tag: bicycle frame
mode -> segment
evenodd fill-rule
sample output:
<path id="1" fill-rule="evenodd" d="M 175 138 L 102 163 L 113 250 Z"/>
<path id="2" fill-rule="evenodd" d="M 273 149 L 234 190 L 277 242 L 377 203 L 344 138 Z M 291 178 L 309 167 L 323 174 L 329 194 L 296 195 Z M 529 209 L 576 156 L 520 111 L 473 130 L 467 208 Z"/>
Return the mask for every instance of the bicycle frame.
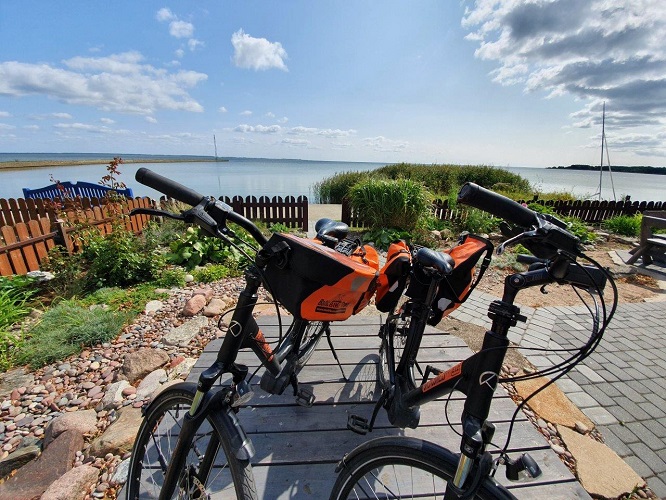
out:
<path id="1" fill-rule="evenodd" d="M 446 498 L 455 498 L 462 493 L 462 488 L 473 466 L 484 453 L 494 434 L 494 425 L 487 421 L 493 397 L 499 381 L 499 374 L 509 345 L 508 334 L 509 328 L 526 319 L 514 303 L 515 297 L 520 289 L 542 285 L 554 281 L 546 268 L 514 274 L 506 279 L 502 300 L 494 301 L 489 307 L 489 316 L 492 320 L 491 330 L 486 331 L 481 350 L 445 371 L 433 370 L 438 374 L 428 381 L 429 369 L 424 376 L 424 382 L 418 386 L 405 389 L 400 380 L 411 380 L 410 366 L 414 362 L 423 333 L 430 303 L 431 291 L 436 288 L 435 279 L 431 284 L 426 300 L 412 305 L 414 316 L 408 330 L 408 336 L 415 336 L 409 342 L 409 352 L 403 354 L 399 366 L 395 369 L 391 345 L 388 358 L 389 376 L 394 392 L 389 411 L 401 411 L 413 409 L 457 390 L 466 395 L 462 419 L 461 457 L 451 491 Z"/>

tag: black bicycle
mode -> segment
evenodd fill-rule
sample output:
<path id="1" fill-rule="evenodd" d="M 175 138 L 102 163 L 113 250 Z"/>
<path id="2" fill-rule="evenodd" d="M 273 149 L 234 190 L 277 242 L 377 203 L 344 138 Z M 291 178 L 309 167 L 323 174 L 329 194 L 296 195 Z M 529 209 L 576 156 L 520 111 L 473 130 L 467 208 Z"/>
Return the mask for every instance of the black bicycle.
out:
<path id="1" fill-rule="evenodd" d="M 255 352 L 266 369 L 260 387 L 278 395 L 291 385 L 299 403 L 310 406 L 315 397 L 299 388 L 297 376 L 325 332 L 329 337 L 329 344 L 337 360 L 330 338 L 329 322 L 345 319 L 365 306 L 371 297 L 377 276 L 376 270 L 342 252 L 355 246 L 344 239 L 349 231 L 346 225 L 325 219 L 318 226 L 318 240 L 311 240 L 277 232 L 267 239 L 254 224 L 219 200 L 208 198 L 143 167 L 135 175 L 138 181 L 193 207 L 179 215 L 152 209 L 140 209 L 136 212 L 177 218 L 200 226 L 209 234 L 224 239 L 245 254 L 251 263 L 245 271 L 245 286 L 239 296 L 215 362 L 201 374 L 197 383 L 179 383 L 167 388 L 143 409 L 144 418 L 133 448 L 126 488 L 127 498 L 215 498 L 228 496 L 246 499 L 257 498 L 250 461 L 255 449 L 236 416 L 239 408 L 251 398 L 247 367 L 236 362 L 238 350 L 248 347 Z M 278 304 L 285 307 L 295 318 L 292 324 L 274 351 L 265 339 L 252 314 L 258 299 L 258 289 L 265 286 Z M 236 234 L 226 223 L 230 221 L 248 232 L 259 246 L 249 246 L 255 255 L 253 259 L 233 241 Z"/>
<path id="2" fill-rule="evenodd" d="M 421 405 L 458 390 L 466 396 L 463 414 L 460 454 L 424 440 L 406 437 L 384 437 L 368 441 L 344 457 L 336 469 L 339 473 L 330 498 L 443 498 L 447 500 L 475 498 L 488 499 L 515 498 L 508 490 L 495 481 L 494 474 L 499 465 L 505 465 L 507 478 L 513 480 L 541 475 L 540 467 L 527 453 L 512 460 L 507 454 L 513 423 L 520 410 L 530 399 L 525 399 L 516 409 L 506 442 L 495 459 L 487 449 L 493 445 L 495 426 L 487 420 L 497 384 L 553 374 L 552 383 L 589 355 L 598 344 L 615 310 L 617 290 L 611 276 L 596 262 L 583 253 L 579 240 L 567 230 L 566 224 L 554 217 L 537 213 L 505 197 L 468 182 L 458 194 L 458 202 L 484 210 L 503 219 L 502 232 L 510 238 L 497 248 L 499 254 L 508 246 L 520 243 L 532 252 L 533 256 L 521 256 L 519 260 L 529 264 L 528 270 L 511 275 L 505 281 L 503 297 L 490 305 L 488 314 L 492 321 L 492 328 L 486 332 L 481 350 L 465 360 L 443 371 L 428 365 L 419 384 L 415 380 L 416 357 L 426 324 L 437 323 L 442 311 L 439 301 L 458 262 L 450 255 L 419 248 L 413 255 L 406 302 L 396 304 L 381 330 L 380 375 L 383 391 L 370 419 L 352 415 L 348 428 L 360 433 L 371 431 L 379 410 L 384 407 L 393 426 L 415 428 L 419 422 Z M 519 290 L 536 286 L 543 287 L 551 283 L 570 284 L 581 297 L 580 290 L 588 291 L 594 305 L 587 304 L 593 319 L 593 328 L 588 342 L 557 365 L 530 375 L 500 378 L 500 372 L 509 344 L 507 333 L 517 322 L 526 320 L 514 302 Z M 607 282 L 612 284 L 614 305 L 608 310 L 602 292 Z M 591 265 L 579 264 L 578 259 L 587 260 Z"/>

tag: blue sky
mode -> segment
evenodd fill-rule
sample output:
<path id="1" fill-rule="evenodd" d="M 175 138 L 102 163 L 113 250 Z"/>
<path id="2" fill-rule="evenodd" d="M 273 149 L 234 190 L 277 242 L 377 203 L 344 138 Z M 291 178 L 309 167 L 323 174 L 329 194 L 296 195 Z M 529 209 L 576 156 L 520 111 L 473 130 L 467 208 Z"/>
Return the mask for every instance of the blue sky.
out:
<path id="1" fill-rule="evenodd" d="M 602 103 L 606 101 L 606 133 L 612 165 L 666 165 L 666 48 L 666 5 L 661 0 L 603 1 L 584 0 L 378 1 L 173 1 L 167 2 L 118 0 L 113 2 L 4 0 L 0 4 L 0 152 L 83 152 L 212 155 L 214 134 L 219 155 L 320 160 L 480 164 L 541 167 L 579 163 L 599 164 L 600 155 Z"/>

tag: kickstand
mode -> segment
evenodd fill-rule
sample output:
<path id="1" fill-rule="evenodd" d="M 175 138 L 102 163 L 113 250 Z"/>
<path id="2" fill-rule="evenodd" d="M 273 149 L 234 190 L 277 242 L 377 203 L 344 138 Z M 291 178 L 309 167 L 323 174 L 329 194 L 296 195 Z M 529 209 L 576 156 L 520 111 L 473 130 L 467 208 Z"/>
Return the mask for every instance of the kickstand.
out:
<path id="1" fill-rule="evenodd" d="M 343 380 L 347 382 L 349 381 L 345 374 L 338 357 L 335 349 L 332 343 L 331 336 L 331 331 L 330 326 L 327 326 L 326 331 L 326 337 L 331 351 L 337 363 L 342 375 Z"/>

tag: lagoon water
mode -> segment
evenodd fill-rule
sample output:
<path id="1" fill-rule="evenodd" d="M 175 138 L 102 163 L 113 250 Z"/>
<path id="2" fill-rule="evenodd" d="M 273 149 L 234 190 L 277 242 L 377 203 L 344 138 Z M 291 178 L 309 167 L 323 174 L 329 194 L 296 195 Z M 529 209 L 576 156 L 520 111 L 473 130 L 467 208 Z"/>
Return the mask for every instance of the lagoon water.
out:
<path id="1" fill-rule="evenodd" d="M 159 197 L 159 193 L 138 183 L 134 178 L 135 171 L 142 167 L 147 167 L 206 195 L 249 196 L 307 196 L 309 200 L 314 201 L 313 188 L 314 184 L 337 173 L 352 171 L 367 171 L 382 167 L 383 163 L 333 162 L 239 158 L 233 158 L 225 162 L 129 163 L 120 166 L 121 179 L 131 188 L 136 196 Z M 0 198 L 22 198 L 22 187 L 39 188 L 50 184 L 50 175 L 61 181 L 85 181 L 97 183 L 106 172 L 105 165 L 78 165 L 74 166 L 46 167 L 23 169 L 0 169 Z M 598 190 L 599 172 L 549 169 L 522 167 L 505 167 L 509 171 L 519 174 L 529 181 L 540 191 L 558 191 L 571 193 L 580 198 L 592 197 Z M 666 200 L 666 175 L 659 175 L 618 172 L 611 175 L 618 200 L 629 194 L 632 200 Z M 98 155 L 42 155 L 10 154 L 2 153 L 0 161 L 54 159 L 64 160 L 97 157 Z M 602 199 L 613 199 L 610 176 L 604 171 L 602 190 Z M 105 162 L 110 155 L 99 155 Z"/>

